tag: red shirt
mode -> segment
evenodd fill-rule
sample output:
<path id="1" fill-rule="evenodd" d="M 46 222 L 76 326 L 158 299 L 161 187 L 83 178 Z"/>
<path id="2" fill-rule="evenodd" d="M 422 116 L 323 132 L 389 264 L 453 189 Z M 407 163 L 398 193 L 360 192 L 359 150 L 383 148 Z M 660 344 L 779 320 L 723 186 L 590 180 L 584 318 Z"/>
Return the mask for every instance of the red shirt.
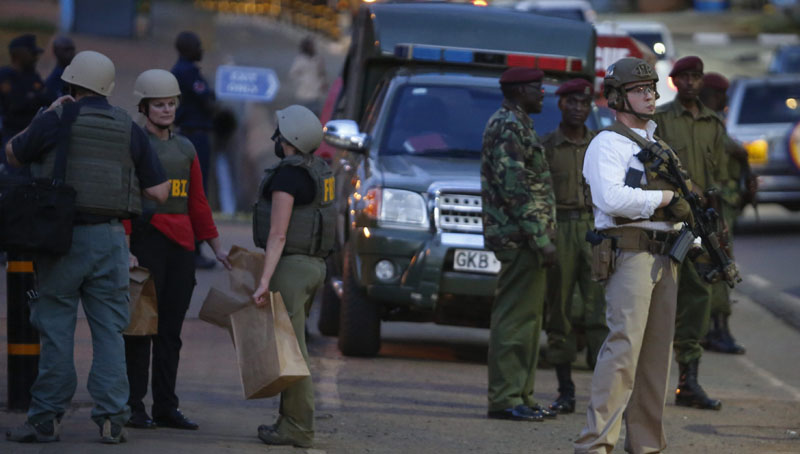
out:
<path id="1" fill-rule="evenodd" d="M 202 241 L 218 237 L 218 232 L 213 220 L 211 210 L 203 189 L 201 169 L 196 155 L 191 168 L 189 188 L 188 209 L 188 214 L 154 214 L 149 222 L 168 238 L 190 252 L 195 249 L 195 242 Z M 127 235 L 131 233 L 131 220 L 123 220 Z"/>

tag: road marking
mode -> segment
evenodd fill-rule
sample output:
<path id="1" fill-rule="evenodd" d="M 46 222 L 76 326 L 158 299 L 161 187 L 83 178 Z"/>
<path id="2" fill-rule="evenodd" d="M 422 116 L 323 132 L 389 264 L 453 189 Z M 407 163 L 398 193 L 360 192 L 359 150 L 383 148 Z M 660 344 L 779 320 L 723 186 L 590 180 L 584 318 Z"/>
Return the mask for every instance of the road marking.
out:
<path id="1" fill-rule="evenodd" d="M 743 293 L 759 304 L 766 308 L 783 321 L 799 330 L 800 330 L 800 298 L 787 293 L 783 292 L 772 283 L 766 279 L 758 275 L 752 274 L 748 274 L 739 286 L 739 291 Z"/>
<path id="2" fill-rule="evenodd" d="M 340 408 L 342 405 L 338 389 L 338 375 L 339 371 L 344 365 L 344 361 L 340 359 L 334 359 L 318 357 L 315 359 L 319 365 L 318 374 L 317 372 L 318 379 L 315 385 L 316 391 L 318 395 L 320 403 L 324 403 L 324 406 L 330 408 Z"/>
<path id="3" fill-rule="evenodd" d="M 758 366 L 747 358 L 742 356 L 741 356 L 736 359 L 742 364 L 771 385 L 784 391 L 791 395 L 796 401 L 800 401 L 800 390 L 784 382 L 768 371 Z"/>
<path id="4" fill-rule="evenodd" d="M 771 283 L 767 280 L 760 276 L 756 274 L 749 274 L 745 277 L 753 284 L 760 288 L 767 288 L 771 286 Z"/>

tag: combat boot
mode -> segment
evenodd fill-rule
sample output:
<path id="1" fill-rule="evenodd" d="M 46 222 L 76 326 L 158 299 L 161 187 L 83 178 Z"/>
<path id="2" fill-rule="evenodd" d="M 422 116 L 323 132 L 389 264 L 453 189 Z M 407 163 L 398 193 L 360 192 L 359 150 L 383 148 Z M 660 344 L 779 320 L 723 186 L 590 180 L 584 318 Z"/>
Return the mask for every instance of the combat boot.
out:
<path id="1" fill-rule="evenodd" d="M 715 334 L 712 338 L 708 338 L 707 346 L 703 347 L 711 351 L 729 354 L 744 354 L 747 350 L 737 343 L 731 334 L 728 323 L 728 315 L 718 314 L 714 314 L 712 318 Z M 709 335 L 713 332 L 710 330 Z"/>
<path id="2" fill-rule="evenodd" d="M 575 387 L 571 377 L 571 363 L 561 364 L 555 366 L 558 381 L 559 385 L 558 389 L 559 395 L 556 400 L 549 405 L 550 410 L 558 414 L 567 414 L 575 412 Z"/>
<path id="3" fill-rule="evenodd" d="M 731 334 L 731 330 L 728 324 L 728 315 L 720 314 L 716 317 L 720 319 L 719 337 L 721 344 L 719 350 L 714 350 L 723 353 L 731 353 L 735 355 L 742 355 L 746 352 L 745 348 L 738 344 Z"/>
<path id="4" fill-rule="evenodd" d="M 679 368 L 680 374 L 678 387 L 676 390 L 676 395 L 675 404 L 679 406 L 684 406 L 702 409 L 721 410 L 721 401 L 709 398 L 697 380 L 699 363 L 699 358 L 687 363 L 679 363 Z"/>
<path id="5" fill-rule="evenodd" d="M 711 315 L 711 325 L 705 337 L 699 340 L 699 344 L 703 349 L 708 351 L 712 351 L 712 344 L 717 343 L 719 335 L 718 322 L 718 315 Z"/>

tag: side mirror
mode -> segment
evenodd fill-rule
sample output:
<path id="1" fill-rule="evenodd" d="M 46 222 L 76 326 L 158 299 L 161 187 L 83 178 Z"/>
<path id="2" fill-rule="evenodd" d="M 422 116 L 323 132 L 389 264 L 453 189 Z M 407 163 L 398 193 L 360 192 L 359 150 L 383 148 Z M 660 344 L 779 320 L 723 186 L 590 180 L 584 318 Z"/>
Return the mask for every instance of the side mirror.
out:
<path id="1" fill-rule="evenodd" d="M 361 153 L 365 152 L 368 138 L 367 134 L 360 132 L 357 123 L 352 120 L 332 120 L 327 122 L 323 130 L 324 138 L 325 142 L 335 147 Z"/>

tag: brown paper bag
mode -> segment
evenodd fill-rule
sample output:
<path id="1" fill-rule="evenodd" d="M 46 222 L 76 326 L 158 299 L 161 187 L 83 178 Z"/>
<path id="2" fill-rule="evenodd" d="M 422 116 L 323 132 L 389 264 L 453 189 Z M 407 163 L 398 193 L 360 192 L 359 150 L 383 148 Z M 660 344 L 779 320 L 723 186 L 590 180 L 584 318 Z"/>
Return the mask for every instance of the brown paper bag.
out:
<path id="1" fill-rule="evenodd" d="M 130 272 L 130 324 L 123 333 L 127 335 L 153 335 L 157 334 L 158 326 L 158 311 L 155 284 L 148 269 L 141 267 L 134 267 Z"/>
<path id="2" fill-rule="evenodd" d="M 287 311 L 279 293 L 271 293 L 269 307 L 258 307 L 253 304 L 230 315 L 245 399 L 254 399 L 274 396 L 296 381 L 309 376 L 310 372 L 303 357 Z"/>
<path id="3" fill-rule="evenodd" d="M 229 274 L 229 284 L 231 292 L 235 294 L 250 297 L 258 287 L 260 280 L 264 262 L 264 252 L 254 252 L 238 246 L 233 246 L 229 253 L 229 260 L 233 268 Z"/>
<path id="4" fill-rule="evenodd" d="M 232 313 L 242 309 L 249 304 L 253 303 L 250 295 L 233 294 L 211 287 L 204 301 L 198 316 L 202 320 L 207 322 L 227 329 L 231 328 L 230 316 Z"/>

